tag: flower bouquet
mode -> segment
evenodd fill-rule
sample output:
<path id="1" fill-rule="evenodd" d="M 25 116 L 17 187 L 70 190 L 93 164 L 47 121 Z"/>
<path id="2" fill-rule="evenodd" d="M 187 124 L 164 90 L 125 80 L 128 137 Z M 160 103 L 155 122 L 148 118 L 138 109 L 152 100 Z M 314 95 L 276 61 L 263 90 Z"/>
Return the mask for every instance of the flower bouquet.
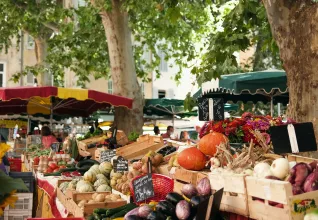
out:
<path id="1" fill-rule="evenodd" d="M 222 121 L 212 121 L 206 122 L 200 131 L 200 138 L 209 133 L 210 132 L 217 132 L 222 133 L 229 138 L 230 143 L 235 143 L 239 144 L 252 142 L 257 144 L 257 140 L 254 135 L 251 131 L 257 130 L 263 135 L 268 145 L 270 142 L 269 128 L 272 126 L 284 125 L 284 124 L 296 123 L 292 120 L 288 119 L 286 123 L 284 123 L 280 117 L 276 118 L 269 116 L 256 116 L 246 111 L 241 118 L 234 118 L 226 119 Z"/>

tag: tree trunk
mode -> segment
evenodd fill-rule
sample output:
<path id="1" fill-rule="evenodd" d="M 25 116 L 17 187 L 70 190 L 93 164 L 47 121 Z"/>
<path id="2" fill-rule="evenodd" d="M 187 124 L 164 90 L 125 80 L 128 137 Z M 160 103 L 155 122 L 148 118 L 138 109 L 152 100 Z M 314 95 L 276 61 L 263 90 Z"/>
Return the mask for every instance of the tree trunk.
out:
<path id="1" fill-rule="evenodd" d="M 35 43 L 35 51 L 37 63 L 37 66 L 45 66 L 45 61 L 47 54 L 47 41 L 41 38 L 36 38 L 34 39 Z M 43 72 L 38 74 L 37 79 L 38 86 L 51 86 L 52 84 L 50 77 L 48 72 Z"/>
<path id="2" fill-rule="evenodd" d="M 124 131 L 127 135 L 131 132 L 135 131 L 141 134 L 143 123 L 143 100 L 140 87 L 138 83 L 134 61 L 132 46 L 131 33 L 128 24 L 128 14 L 120 9 L 122 1 L 118 0 L 112 0 L 112 11 L 101 11 L 102 20 L 105 31 L 108 44 L 109 53 L 114 94 L 134 99 L 132 111 L 123 107 L 117 107 L 115 110 L 115 118 L 114 123 L 117 128 Z"/>
<path id="3" fill-rule="evenodd" d="M 294 119 L 298 122 L 314 122 L 316 141 L 318 137 L 318 130 L 315 121 L 318 114 L 318 41 L 318 4 L 308 0 L 300 0 L 296 1 L 284 0 L 263 0 L 272 32 L 280 50 L 280 55 L 283 62 L 283 66 L 287 74 L 287 81 L 289 89 L 289 97 L 288 116 Z"/>

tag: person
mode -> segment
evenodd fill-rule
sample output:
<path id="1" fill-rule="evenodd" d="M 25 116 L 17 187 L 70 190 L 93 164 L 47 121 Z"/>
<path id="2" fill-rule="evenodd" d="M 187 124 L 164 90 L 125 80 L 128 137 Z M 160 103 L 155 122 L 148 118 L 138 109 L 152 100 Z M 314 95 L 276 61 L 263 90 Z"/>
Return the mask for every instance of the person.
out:
<path id="1" fill-rule="evenodd" d="M 154 131 L 155 135 L 160 135 L 160 131 L 158 126 L 154 126 Z"/>
<path id="2" fill-rule="evenodd" d="M 172 126 L 168 126 L 167 129 L 166 133 L 162 134 L 161 136 L 166 139 L 171 139 L 172 134 L 173 136 L 174 131 L 174 127 Z"/>
<path id="3" fill-rule="evenodd" d="M 190 137 L 188 132 L 186 131 L 182 131 L 180 135 L 180 141 L 184 142 L 188 142 L 186 141 L 190 140 Z"/>
<path id="4" fill-rule="evenodd" d="M 41 130 L 42 140 L 42 144 L 46 150 L 47 149 L 50 148 L 52 144 L 58 142 L 56 138 L 52 134 L 50 128 L 47 126 L 43 126 Z"/>

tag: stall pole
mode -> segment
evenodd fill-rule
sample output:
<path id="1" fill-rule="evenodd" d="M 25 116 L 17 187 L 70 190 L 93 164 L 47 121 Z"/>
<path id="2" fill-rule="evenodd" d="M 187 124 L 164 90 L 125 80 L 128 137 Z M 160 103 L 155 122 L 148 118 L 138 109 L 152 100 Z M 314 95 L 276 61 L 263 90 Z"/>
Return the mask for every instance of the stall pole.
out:
<path id="1" fill-rule="evenodd" d="M 50 110 L 50 127 L 52 131 L 53 129 L 53 109 L 51 105 Z"/>
<path id="2" fill-rule="evenodd" d="M 281 108 L 279 107 L 281 107 L 279 102 L 278 104 L 278 116 L 281 116 Z"/>
<path id="3" fill-rule="evenodd" d="M 273 96 L 271 96 L 271 104 L 270 109 L 271 113 L 271 117 L 273 117 L 273 113 L 274 111 L 273 106 L 274 108 L 273 103 Z"/>

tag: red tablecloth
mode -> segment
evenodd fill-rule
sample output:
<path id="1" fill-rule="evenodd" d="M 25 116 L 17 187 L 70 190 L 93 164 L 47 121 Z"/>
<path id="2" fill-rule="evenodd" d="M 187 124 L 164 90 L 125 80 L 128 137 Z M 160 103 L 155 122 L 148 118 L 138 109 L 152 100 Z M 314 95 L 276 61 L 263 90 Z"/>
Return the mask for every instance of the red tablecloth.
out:
<path id="1" fill-rule="evenodd" d="M 67 210 L 62 210 L 66 213 L 61 213 L 61 210 L 58 209 L 56 202 L 57 199 L 56 194 L 57 180 L 55 181 L 50 179 L 50 181 L 49 181 L 44 178 L 39 178 L 38 176 L 37 181 L 37 183 L 38 187 L 45 191 L 49 197 L 49 204 L 51 208 L 52 213 L 55 218 L 61 218 L 67 214 Z"/>

